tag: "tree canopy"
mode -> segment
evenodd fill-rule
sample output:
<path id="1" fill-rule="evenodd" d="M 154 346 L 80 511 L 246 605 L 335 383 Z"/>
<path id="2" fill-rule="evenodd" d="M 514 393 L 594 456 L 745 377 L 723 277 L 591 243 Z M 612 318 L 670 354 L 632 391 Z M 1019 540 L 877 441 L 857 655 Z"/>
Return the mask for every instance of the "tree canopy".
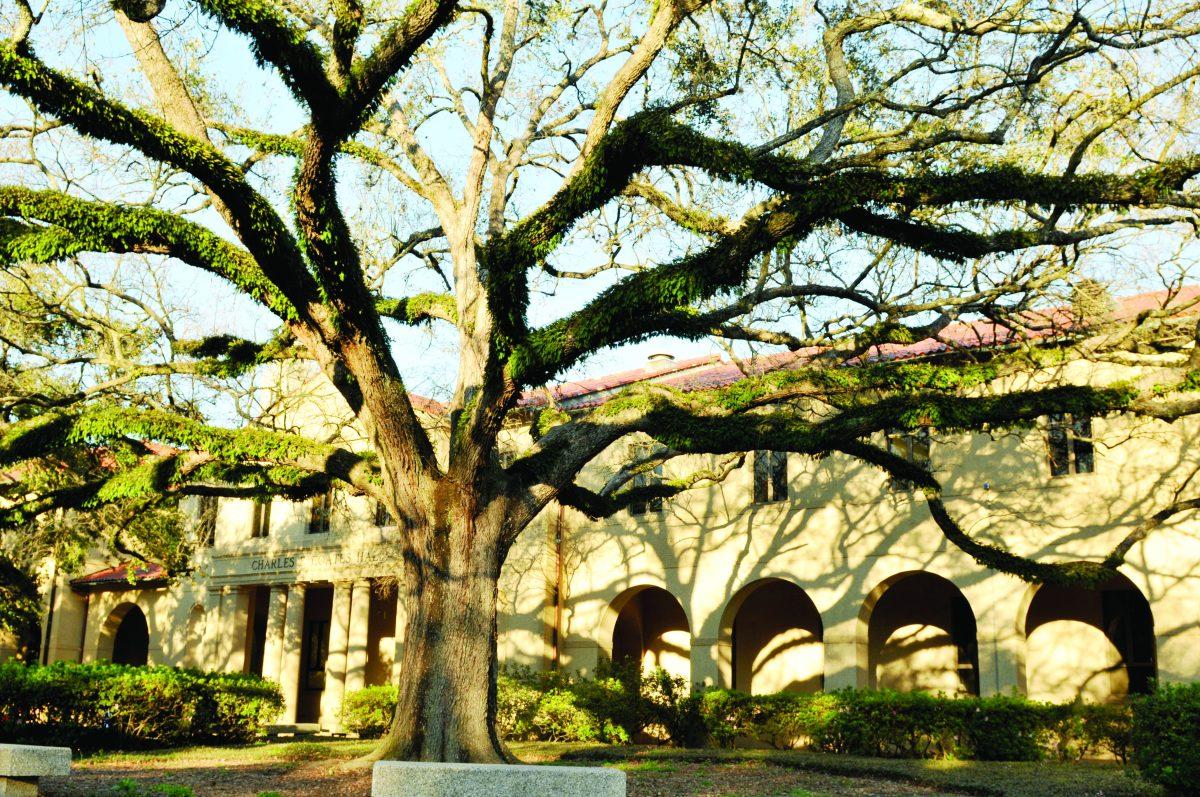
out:
<path id="1" fill-rule="evenodd" d="M 1181 0 L 1134 6 L 1042 0 L 793 3 L 492 0 L 468 6 L 445 0 L 120 0 L 67 5 L 8 0 L 0 58 L 5 117 L 0 185 L 0 256 L 9 284 L 43 281 L 54 289 L 13 291 L 4 333 L 6 413 L 0 462 L 12 475 L 0 521 L 16 529 L 47 513 L 194 495 L 307 497 L 333 485 L 380 501 L 400 522 L 411 594 L 460 573 L 482 608 L 460 633 L 495 634 L 486 588 L 517 535 L 554 500 L 595 516 L 721 478 L 730 463 L 666 484 L 639 487 L 636 461 L 597 493 L 578 483 L 580 471 L 617 440 L 639 433 L 657 440 L 661 458 L 763 449 L 855 457 L 918 485 L 946 538 L 986 565 L 1036 580 L 1099 583 L 1152 527 L 1195 505 L 1190 495 L 1161 508 L 1103 561 L 1067 565 L 1031 561 L 965 533 L 941 501 L 939 481 L 871 440 L 887 428 L 972 430 L 1029 424 L 1049 412 L 1135 412 L 1172 422 L 1199 409 L 1195 314 L 1177 304 L 1118 319 L 1106 316 L 1097 284 L 1181 286 L 1189 280 L 1200 166 L 1196 101 L 1200 5 Z M 639 385 L 583 412 L 530 398 L 608 350 L 657 339 L 719 342 L 741 361 L 762 353 L 795 352 L 727 387 L 690 391 Z M 444 680 L 412 646 L 413 687 L 401 692 L 401 708 L 425 719 L 390 736 L 386 754 L 462 759 L 500 756 L 498 742 L 460 707 L 429 708 Z M 260 398 L 263 372 L 304 361 L 334 385 L 345 413 L 334 426 L 361 430 L 365 446 L 283 425 Z M 955 351 L 918 365 L 878 359 L 879 346 L 934 338 L 954 320 L 983 320 L 1013 332 L 1006 347 Z M 422 334 L 452 351 L 445 429 L 435 433 L 413 400 Z M 1153 383 L 1067 384 L 1045 377 L 1068 355 L 1156 368 Z M 503 428 L 528 423 L 532 442 L 510 459 L 496 452 Z M 411 619 L 410 634 L 438 626 L 435 596 Z"/>

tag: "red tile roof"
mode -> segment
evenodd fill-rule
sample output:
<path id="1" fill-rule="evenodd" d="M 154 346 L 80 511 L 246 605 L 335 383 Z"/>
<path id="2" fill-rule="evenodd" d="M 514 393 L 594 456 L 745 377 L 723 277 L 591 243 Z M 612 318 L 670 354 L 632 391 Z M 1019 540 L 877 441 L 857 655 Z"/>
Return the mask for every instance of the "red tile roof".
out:
<path id="1" fill-rule="evenodd" d="M 651 362 L 640 368 L 566 383 L 553 389 L 554 400 L 568 410 L 597 406 L 622 387 L 650 380 L 681 390 L 700 390 L 730 385 L 749 375 L 761 374 L 777 369 L 799 367 L 823 351 L 815 346 L 803 349 L 773 354 L 738 362 L 725 360 L 717 355 L 665 362 Z M 933 337 L 910 344 L 885 344 L 874 347 L 851 362 L 916 359 L 965 348 L 980 348 L 1004 344 L 1016 340 L 1044 339 L 1063 334 L 1076 325 L 1070 308 L 1065 306 L 1023 313 L 1026 329 L 1017 331 L 991 321 L 956 322 L 949 325 Z M 1115 320 L 1127 320 L 1149 311 L 1171 308 L 1200 312 L 1200 307 L 1192 308 L 1200 299 L 1200 284 L 1173 291 L 1157 291 L 1118 299 L 1111 317 Z M 529 391 L 522 400 L 522 407 L 544 406 L 547 402 L 544 391 Z"/>
<path id="2" fill-rule="evenodd" d="M 130 577 L 130 564 L 124 563 L 72 579 L 71 584 L 74 589 L 83 592 L 109 590 L 151 588 L 164 585 L 168 582 L 168 574 L 162 565 L 154 563 L 134 568 L 132 572 L 132 583 Z"/>

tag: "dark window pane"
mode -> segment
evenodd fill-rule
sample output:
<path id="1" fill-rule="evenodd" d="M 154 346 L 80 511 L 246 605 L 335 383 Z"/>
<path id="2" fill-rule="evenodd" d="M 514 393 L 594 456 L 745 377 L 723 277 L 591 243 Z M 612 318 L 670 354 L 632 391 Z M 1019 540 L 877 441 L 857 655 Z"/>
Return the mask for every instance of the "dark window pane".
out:
<path id="1" fill-rule="evenodd" d="M 1060 476 L 1070 473 L 1069 441 L 1065 417 L 1060 414 L 1049 415 L 1049 423 L 1047 433 L 1048 450 L 1051 472 L 1051 476 Z"/>
<path id="2" fill-rule="evenodd" d="M 1094 471 L 1094 451 L 1092 441 L 1092 426 L 1090 417 L 1076 418 L 1072 425 L 1074 456 L 1075 454 L 1075 473 L 1090 473 Z"/>
<path id="3" fill-rule="evenodd" d="M 909 435 L 910 447 L 910 453 L 909 462 L 929 471 L 931 462 L 931 438 L 928 428 L 923 428 Z"/>
<path id="4" fill-rule="evenodd" d="M 269 536 L 271 503 L 268 498 L 264 500 L 255 500 L 252 509 L 252 522 L 251 535 L 254 539 Z"/>
<path id="5" fill-rule="evenodd" d="M 309 525 L 308 531 L 310 534 L 327 533 L 330 529 L 330 520 L 332 499 L 331 492 L 327 491 L 313 498 L 311 503 Z"/>
<path id="6" fill-rule="evenodd" d="M 376 502 L 375 506 L 374 521 L 375 525 L 382 527 L 396 525 L 386 505 L 382 502 Z"/>
<path id="7" fill-rule="evenodd" d="M 212 546 L 215 541 L 215 534 L 218 504 L 218 498 L 214 496 L 200 496 L 198 503 L 198 541 L 201 546 Z"/>
<path id="8" fill-rule="evenodd" d="M 753 456 L 753 502 L 757 504 L 767 502 L 769 498 L 770 462 L 766 451 L 754 451 Z"/>
<path id="9" fill-rule="evenodd" d="M 788 496 L 787 452 L 770 452 L 771 466 L 771 501 L 786 501 Z"/>
<path id="10" fill-rule="evenodd" d="M 662 484 L 663 467 L 659 463 L 647 476 L 647 484 L 650 486 L 657 486 Z M 663 499 L 659 497 L 649 499 L 648 506 L 651 511 L 658 512 L 662 510 L 663 506 Z"/>

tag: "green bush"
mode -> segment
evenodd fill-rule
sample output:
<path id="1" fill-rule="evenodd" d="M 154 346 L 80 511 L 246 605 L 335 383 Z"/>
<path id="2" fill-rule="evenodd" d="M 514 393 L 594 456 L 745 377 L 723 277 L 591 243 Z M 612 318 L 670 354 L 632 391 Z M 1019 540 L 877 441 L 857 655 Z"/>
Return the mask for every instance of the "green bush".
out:
<path id="1" fill-rule="evenodd" d="M 967 699 L 959 701 L 964 710 L 965 753 L 977 760 L 1004 761 L 1036 761 L 1043 758 L 1051 739 L 1056 717 L 1054 707 L 1017 696 L 998 695 L 980 699 Z M 1063 714 L 1074 717 L 1069 704 Z"/>
<path id="2" fill-rule="evenodd" d="M 536 683 L 531 683 L 532 677 L 521 678 L 519 674 L 513 675 L 506 672 L 499 675 L 497 682 L 497 732 L 505 739 L 516 741 L 530 741 L 536 739 L 533 724 L 543 693 Z"/>
<path id="3" fill-rule="evenodd" d="M 1163 685 L 1153 693 L 1134 703 L 1132 727 L 1133 760 L 1146 778 L 1163 786 L 1171 793 L 1192 795 L 1200 779 L 1200 684 Z"/>
<path id="4" fill-rule="evenodd" d="M 6 740 L 64 744 L 83 749 L 166 746 L 200 743 L 243 743 L 255 739 L 283 705 L 278 685 L 254 675 L 207 673 L 189 669 L 61 662 L 46 666 L 8 662 L 0 665 L 0 736 Z"/>
<path id="5" fill-rule="evenodd" d="M 382 686 L 372 686 L 347 694 L 343 702 L 342 715 L 343 726 L 348 730 L 357 733 L 364 738 L 379 738 L 390 727 L 397 703 L 397 688 L 391 685 Z"/>

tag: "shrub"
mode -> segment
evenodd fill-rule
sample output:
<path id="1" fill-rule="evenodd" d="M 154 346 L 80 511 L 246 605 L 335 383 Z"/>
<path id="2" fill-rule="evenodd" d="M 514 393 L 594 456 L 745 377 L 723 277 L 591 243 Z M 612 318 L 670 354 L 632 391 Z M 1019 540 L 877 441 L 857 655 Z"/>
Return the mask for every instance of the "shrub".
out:
<path id="1" fill-rule="evenodd" d="M 1146 778 L 1163 786 L 1172 794 L 1194 793 L 1195 784 L 1200 783 L 1200 684 L 1161 685 L 1155 692 L 1135 702 L 1133 708 L 1132 738 L 1134 751 L 1133 760 Z"/>
<path id="2" fill-rule="evenodd" d="M 997 696 L 962 701 L 964 716 L 965 746 L 971 757 L 977 760 L 1004 761 L 1034 761 L 1042 759 L 1049 740 L 1056 716 L 1053 707 L 1018 696 Z M 1074 716 L 1069 703 L 1066 710 L 1058 713 L 1068 718 Z"/>
<path id="3" fill-rule="evenodd" d="M 699 747 L 707 743 L 709 734 L 703 713 L 703 699 L 701 693 L 693 693 L 687 680 L 681 676 L 674 676 L 661 668 L 657 668 L 643 678 L 641 694 L 646 703 L 646 714 L 650 724 L 660 729 L 670 743 L 683 747 Z"/>
<path id="4" fill-rule="evenodd" d="M 504 738 L 516 741 L 535 740 L 533 724 L 543 693 L 530 678 L 523 679 L 518 675 L 502 673 L 497 678 L 497 732 Z"/>
<path id="5" fill-rule="evenodd" d="M 343 700 L 342 719 L 345 729 L 357 733 L 364 738 L 378 738 L 390 727 L 397 703 L 397 688 L 391 685 L 372 686 L 347 694 Z"/>
<path id="6" fill-rule="evenodd" d="M 181 745 L 195 743 L 237 743 L 254 740 L 283 705 L 278 685 L 253 675 L 209 673 L 188 669 L 60 662 L 46 666 L 8 662 L 0 665 L 0 737 L 34 743 L 58 743 L 84 749 Z"/>
<path id="7" fill-rule="evenodd" d="M 566 742 L 629 742 L 629 737 L 623 728 L 614 724 L 610 719 L 601 717 L 580 705 L 580 700 L 574 691 L 567 689 L 555 689 L 544 695 L 539 702 L 537 711 L 532 720 L 532 731 L 538 740 Z"/>

